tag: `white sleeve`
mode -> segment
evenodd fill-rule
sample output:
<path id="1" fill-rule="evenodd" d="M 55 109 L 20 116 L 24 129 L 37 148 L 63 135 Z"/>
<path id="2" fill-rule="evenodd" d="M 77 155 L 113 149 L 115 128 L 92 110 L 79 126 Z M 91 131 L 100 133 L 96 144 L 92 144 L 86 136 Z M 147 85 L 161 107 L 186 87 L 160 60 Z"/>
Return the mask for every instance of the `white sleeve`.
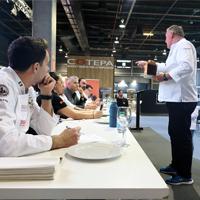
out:
<path id="1" fill-rule="evenodd" d="M 195 66 L 194 62 L 197 62 L 194 59 L 194 54 L 192 46 L 189 44 L 184 43 L 184 44 L 181 45 L 177 52 L 177 56 L 176 57 L 178 65 L 179 66 L 169 72 L 169 74 L 175 82 L 177 82 L 182 78 L 186 77 L 188 75 L 194 70 L 194 66 Z"/>
<path id="2" fill-rule="evenodd" d="M 91 98 L 87 98 L 87 100 L 85 104 L 86 105 L 89 103 L 93 102 Z"/>
<path id="3" fill-rule="evenodd" d="M 34 91 L 32 87 L 30 89 L 31 94 L 33 97 L 34 111 L 31 117 L 30 122 L 30 126 L 38 133 L 36 134 L 43 135 L 50 135 L 53 129 L 56 125 L 58 122 L 59 118 L 53 112 L 53 116 L 51 117 L 42 107 L 40 108 L 37 103 L 36 100 L 36 96 Z"/>
<path id="4" fill-rule="evenodd" d="M 73 109 L 76 107 L 75 105 L 70 102 L 64 94 L 62 95 L 60 95 L 60 96 L 67 105 L 68 106 Z"/>
<path id="5" fill-rule="evenodd" d="M 156 63 L 157 65 L 157 73 L 164 72 L 165 72 L 165 63 Z"/>
<path id="6" fill-rule="evenodd" d="M 88 99 L 87 95 L 83 92 L 84 97 L 87 99 Z"/>
<path id="7" fill-rule="evenodd" d="M 78 90 L 74 92 L 76 93 L 76 94 L 79 100 L 80 100 L 81 96 Z"/>
<path id="8" fill-rule="evenodd" d="M 0 96 L 0 157 L 3 156 L 1 157 L 7 156 L 5 157 L 14 156 L 20 156 L 29 154 L 38 153 L 44 151 L 50 150 L 52 145 L 52 140 L 50 136 L 39 135 L 37 136 L 29 134 L 27 134 L 24 132 L 18 130 L 15 124 L 16 120 L 16 112 L 15 108 L 17 103 L 17 94 L 14 87 L 16 87 L 17 86 L 13 86 L 6 84 L 6 85 L 9 91 L 9 95 L 5 96 Z M 3 81 L 0 81 L 1 84 L 5 84 Z"/>

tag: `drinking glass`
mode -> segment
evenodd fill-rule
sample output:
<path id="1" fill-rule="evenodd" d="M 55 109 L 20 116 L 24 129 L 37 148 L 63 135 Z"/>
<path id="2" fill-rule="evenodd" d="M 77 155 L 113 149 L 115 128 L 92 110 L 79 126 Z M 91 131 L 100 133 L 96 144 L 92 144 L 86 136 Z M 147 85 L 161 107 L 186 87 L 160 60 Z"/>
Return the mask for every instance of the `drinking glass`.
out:
<path id="1" fill-rule="evenodd" d="M 120 140 L 117 144 L 117 146 L 124 147 L 129 147 L 130 145 L 126 143 L 126 135 L 125 135 L 128 124 L 130 123 L 132 119 L 131 114 L 131 108 L 129 107 L 118 107 L 117 117 L 117 121 L 121 127 L 122 137 L 121 142 Z"/>

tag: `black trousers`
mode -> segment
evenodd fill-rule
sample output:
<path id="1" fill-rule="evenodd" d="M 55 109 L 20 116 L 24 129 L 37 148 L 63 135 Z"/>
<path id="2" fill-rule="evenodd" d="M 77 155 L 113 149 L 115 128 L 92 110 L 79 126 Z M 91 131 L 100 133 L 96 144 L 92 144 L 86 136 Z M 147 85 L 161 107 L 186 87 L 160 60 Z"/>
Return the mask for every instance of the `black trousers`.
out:
<path id="1" fill-rule="evenodd" d="M 169 113 L 169 120 L 168 131 L 170 136 L 171 142 L 172 161 L 171 165 L 174 169 L 178 171 L 178 175 L 184 178 L 191 178 L 192 154 L 193 156 L 192 136 L 190 131 L 191 119 L 191 115 L 195 108 L 197 104 L 197 102 L 168 102 L 166 103 Z"/>

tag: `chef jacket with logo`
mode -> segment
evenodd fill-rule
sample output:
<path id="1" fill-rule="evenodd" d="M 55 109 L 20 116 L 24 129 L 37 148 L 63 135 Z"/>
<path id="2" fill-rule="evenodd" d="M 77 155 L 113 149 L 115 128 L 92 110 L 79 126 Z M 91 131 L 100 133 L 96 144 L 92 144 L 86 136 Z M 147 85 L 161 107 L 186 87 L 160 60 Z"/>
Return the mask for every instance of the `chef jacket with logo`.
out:
<path id="1" fill-rule="evenodd" d="M 33 87 L 29 87 L 27 93 L 25 92 L 25 88 L 23 83 L 19 77 L 12 68 L 8 67 L 9 68 L 3 68 L 0 71 L 0 156 L 19 156 L 36 153 L 44 151 L 50 150 L 52 145 L 52 139 L 50 135 L 53 129 L 57 123 L 58 119 L 54 113 L 52 118 L 42 107 L 40 108 L 37 103 L 35 93 Z M 35 136 L 30 134 L 25 134 L 29 128 L 29 126 L 35 130 L 39 134 Z"/>

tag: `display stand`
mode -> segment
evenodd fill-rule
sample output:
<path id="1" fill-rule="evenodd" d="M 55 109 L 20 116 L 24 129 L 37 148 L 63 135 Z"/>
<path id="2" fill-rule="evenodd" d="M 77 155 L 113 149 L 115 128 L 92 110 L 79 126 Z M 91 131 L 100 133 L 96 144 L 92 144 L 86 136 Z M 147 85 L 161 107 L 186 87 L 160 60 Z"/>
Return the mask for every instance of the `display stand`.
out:
<path id="1" fill-rule="evenodd" d="M 137 97 L 137 102 L 136 117 L 136 127 L 131 127 L 128 129 L 133 130 L 143 130 L 143 127 L 140 127 L 140 101 L 141 93 L 145 91 L 146 90 L 141 90 L 137 92 L 136 91 Z"/>

